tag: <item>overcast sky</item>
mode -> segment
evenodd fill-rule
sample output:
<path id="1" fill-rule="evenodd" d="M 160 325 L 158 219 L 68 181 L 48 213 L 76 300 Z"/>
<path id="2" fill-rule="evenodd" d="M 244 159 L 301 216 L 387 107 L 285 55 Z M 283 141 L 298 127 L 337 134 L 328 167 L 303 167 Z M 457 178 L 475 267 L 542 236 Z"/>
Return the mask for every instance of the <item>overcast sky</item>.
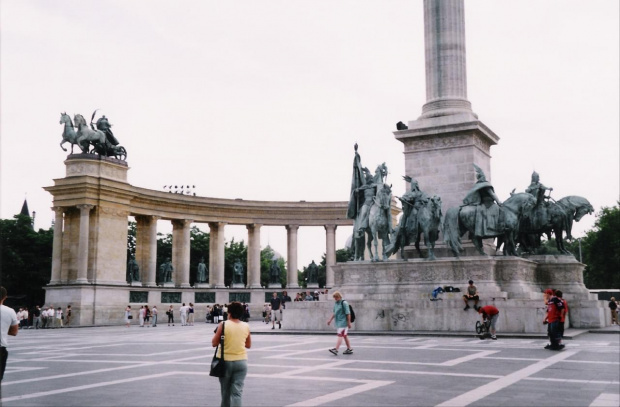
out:
<path id="1" fill-rule="evenodd" d="M 194 184 L 198 195 L 251 200 L 310 201 L 348 201 L 354 143 L 358 143 L 363 165 L 372 169 L 385 160 L 395 196 L 405 192 L 403 145 L 394 138 L 395 123 L 419 118 L 425 95 L 422 1 L 102 1 L 0 1 L 1 218 L 10 218 L 19 211 L 26 196 L 31 211 L 36 211 L 36 228 L 48 228 L 53 218 L 51 195 L 41 188 L 66 175 L 63 162 L 67 155 L 58 146 L 61 140 L 60 111 L 89 117 L 96 108 L 110 119 L 115 135 L 128 152 L 130 184 L 157 190 L 168 184 Z M 552 1 L 526 0 L 465 1 L 467 49 L 468 97 L 480 119 L 501 138 L 491 150 L 492 181 L 501 200 L 514 188 L 523 192 L 534 169 L 556 199 L 572 194 L 588 198 L 597 211 L 604 206 L 614 206 L 619 198 L 619 2 L 614 0 Z M 323 228 L 299 228 L 299 268 L 321 258 L 326 246 Z M 285 228 L 263 228 L 261 242 L 286 255 Z M 572 228 L 576 237 L 593 227 L 595 217 L 590 214 Z M 227 227 L 227 238 L 248 239 L 244 226 Z M 352 228 L 337 229 L 337 247 L 342 248 Z M 160 232 L 171 229 L 161 222 Z"/>

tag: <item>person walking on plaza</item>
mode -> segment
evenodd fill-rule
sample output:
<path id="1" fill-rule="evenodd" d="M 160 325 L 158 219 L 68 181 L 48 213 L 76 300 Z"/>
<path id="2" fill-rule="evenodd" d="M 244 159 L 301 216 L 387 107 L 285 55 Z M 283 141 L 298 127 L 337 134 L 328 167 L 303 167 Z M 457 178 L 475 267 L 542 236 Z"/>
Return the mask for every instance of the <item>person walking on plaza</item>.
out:
<path id="1" fill-rule="evenodd" d="M 141 306 L 138 313 L 139 319 L 139 325 L 140 327 L 144 327 L 144 323 L 146 314 L 144 306 Z"/>
<path id="2" fill-rule="evenodd" d="M 58 327 L 63 328 L 63 318 L 64 320 L 63 312 L 61 307 L 58 307 L 56 311 L 56 324 Z"/>
<path id="3" fill-rule="evenodd" d="M 147 327 L 151 327 L 150 326 L 151 310 L 150 309 L 147 304 L 146 306 L 145 304 L 145 324 Z"/>
<path id="4" fill-rule="evenodd" d="M 615 297 L 611 297 L 608 306 L 610 308 L 611 314 L 611 325 L 615 324 L 619 325 L 618 320 L 618 305 L 616 301 Z"/>
<path id="5" fill-rule="evenodd" d="M 39 329 L 41 326 L 41 312 L 40 305 L 39 307 L 38 305 L 33 308 L 32 312 L 33 318 L 33 322 L 32 326 L 36 329 Z"/>
<path id="6" fill-rule="evenodd" d="M 474 308 L 477 309 L 477 305 L 479 301 L 479 296 L 477 291 L 477 287 L 474 284 L 473 280 L 469 280 L 467 290 L 467 292 L 463 297 L 465 304 L 464 310 L 468 310 L 470 307 L 468 303 L 469 299 L 474 301 Z"/>
<path id="7" fill-rule="evenodd" d="M 497 340 L 496 333 L 496 324 L 499 314 L 499 310 L 495 306 L 491 305 L 487 305 L 485 306 L 476 308 L 479 314 L 481 314 L 483 323 L 488 320 L 490 323 L 490 336 L 492 340 Z M 481 336 L 480 339 L 484 339 L 484 336 Z"/>
<path id="8" fill-rule="evenodd" d="M 276 292 L 273 292 L 272 297 L 270 301 L 271 309 L 271 315 L 272 329 L 275 329 L 275 324 L 276 318 L 278 321 L 279 329 L 281 329 L 281 319 L 280 315 L 281 299 L 278 297 Z"/>
<path id="9" fill-rule="evenodd" d="M 7 291 L 4 287 L 0 286 L 0 330 L 1 328 L 0 337 L 0 384 L 1 382 L 5 371 L 8 358 L 8 335 L 17 336 L 19 329 L 19 323 L 15 311 L 7 306 L 3 305 L 8 295 Z M 0 388 L 0 398 L 1 396 L 1 386 Z"/>
<path id="10" fill-rule="evenodd" d="M 55 320 L 55 311 L 53 307 L 54 306 L 50 306 L 49 305 L 47 314 L 48 318 L 48 323 L 47 321 L 48 328 L 55 328 L 56 321 Z"/>
<path id="11" fill-rule="evenodd" d="M 566 316 L 567 316 L 569 310 L 567 301 L 563 298 L 563 294 L 561 290 L 555 290 L 555 296 L 561 300 L 563 304 L 563 308 L 560 313 L 560 322 L 558 325 L 558 333 L 560 340 L 559 342 L 561 343 L 563 338 L 564 333 Z"/>
<path id="12" fill-rule="evenodd" d="M 72 307 L 71 305 L 67 305 L 65 316 L 66 316 L 65 321 L 65 326 L 67 326 L 70 324 L 72 317 Z"/>
<path id="13" fill-rule="evenodd" d="M 548 324 L 548 335 L 551 343 L 544 347 L 550 350 L 561 350 L 565 346 L 560 344 L 560 334 L 559 327 L 562 311 L 564 307 L 563 301 L 557 297 L 552 289 L 547 289 L 544 295 L 548 298 L 547 303 L 547 314 L 542 324 Z"/>
<path id="14" fill-rule="evenodd" d="M 247 374 L 247 349 L 251 348 L 251 336 L 250 329 L 248 324 L 240 320 L 243 315 L 243 307 L 241 303 L 234 301 L 228 307 L 228 320 L 219 324 L 212 339 L 212 347 L 218 346 L 223 338 L 225 343 L 223 344 L 224 352 L 225 376 L 219 378 L 221 393 L 221 407 L 241 406 L 245 378 Z M 218 357 L 221 357 L 221 347 L 218 353 Z"/>
<path id="15" fill-rule="evenodd" d="M 125 323 L 127 328 L 129 328 L 132 317 L 131 312 L 131 307 L 132 306 L 128 305 L 125 310 Z"/>
<path id="16" fill-rule="evenodd" d="M 174 325 L 174 316 L 173 311 L 174 313 L 173 307 L 174 306 L 170 305 L 168 310 L 166 313 L 168 317 L 168 326 L 170 326 L 171 322 L 173 327 Z"/>
<path id="17" fill-rule="evenodd" d="M 180 314 L 181 322 L 181 326 L 186 326 L 187 324 L 187 318 L 188 308 L 185 303 L 182 303 L 182 305 L 180 308 Z"/>
<path id="18" fill-rule="evenodd" d="M 336 347 L 328 350 L 333 354 L 337 356 L 343 340 L 345 341 L 347 348 L 343 353 L 348 355 L 353 353 L 348 336 L 348 331 L 351 327 L 351 316 L 349 304 L 342 299 L 342 295 L 337 290 L 332 295 L 335 301 L 331 318 L 327 322 L 328 327 L 335 319 L 335 326 L 337 330 L 337 338 Z"/>
<path id="19" fill-rule="evenodd" d="M 191 326 L 195 325 L 194 324 L 194 310 L 193 303 L 189 303 L 188 312 L 188 317 L 187 324 Z"/>
<path id="20" fill-rule="evenodd" d="M 152 316 L 152 327 L 156 327 L 157 325 L 158 311 L 156 306 L 154 305 L 151 312 Z"/>

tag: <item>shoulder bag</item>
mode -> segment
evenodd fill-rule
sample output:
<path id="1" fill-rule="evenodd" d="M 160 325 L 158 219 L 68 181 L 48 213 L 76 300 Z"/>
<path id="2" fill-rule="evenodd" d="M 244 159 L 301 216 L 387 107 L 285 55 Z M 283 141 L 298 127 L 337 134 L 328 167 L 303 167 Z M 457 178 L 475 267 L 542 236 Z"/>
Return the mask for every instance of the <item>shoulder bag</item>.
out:
<path id="1" fill-rule="evenodd" d="M 224 339 L 225 321 L 222 324 L 222 331 L 221 335 L 220 344 L 216 348 L 211 364 L 210 376 L 217 377 L 224 377 L 225 375 L 224 347 Z M 218 358 L 217 355 L 218 349 L 221 345 L 221 358 Z"/>

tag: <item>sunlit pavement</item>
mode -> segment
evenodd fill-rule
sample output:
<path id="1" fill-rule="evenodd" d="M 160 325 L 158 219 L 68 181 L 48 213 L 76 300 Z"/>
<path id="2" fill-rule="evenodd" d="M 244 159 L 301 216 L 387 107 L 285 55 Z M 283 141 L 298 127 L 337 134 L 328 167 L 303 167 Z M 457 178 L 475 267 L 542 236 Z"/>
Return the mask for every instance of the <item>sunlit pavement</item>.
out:
<path id="1" fill-rule="evenodd" d="M 245 406 L 576 406 L 619 406 L 620 381 L 620 334 L 581 333 L 566 341 L 566 349 L 556 352 L 543 349 L 547 342 L 544 337 L 525 337 L 505 336 L 496 341 L 480 340 L 473 335 L 434 336 L 430 333 L 423 335 L 368 335 L 353 332 L 350 337 L 355 352 L 351 355 L 333 355 L 327 350 L 335 345 L 336 335 L 292 333 L 257 321 L 250 323 L 254 334 L 243 398 Z M 214 350 L 210 346 L 214 325 L 199 323 L 194 326 L 143 328 L 132 326 L 20 331 L 17 337 L 11 337 L 8 369 L 2 384 L 2 406 L 216 406 L 220 404 L 218 380 L 207 375 Z"/>

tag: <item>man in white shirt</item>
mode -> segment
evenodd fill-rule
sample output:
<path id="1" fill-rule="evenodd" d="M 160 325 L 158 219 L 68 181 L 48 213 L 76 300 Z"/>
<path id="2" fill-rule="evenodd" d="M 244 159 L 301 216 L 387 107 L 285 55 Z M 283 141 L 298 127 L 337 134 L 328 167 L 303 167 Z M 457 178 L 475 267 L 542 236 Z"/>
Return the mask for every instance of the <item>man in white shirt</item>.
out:
<path id="1" fill-rule="evenodd" d="M 180 308 L 180 313 L 182 327 L 183 326 L 187 325 L 187 316 L 189 308 L 185 303 L 182 303 L 182 305 Z"/>
<path id="2" fill-rule="evenodd" d="M 48 318 L 48 325 L 47 323 L 48 328 L 54 328 L 56 323 L 55 320 L 55 311 L 52 305 L 48 309 L 48 314 L 47 312 Z"/>
<path id="3" fill-rule="evenodd" d="M 0 340 L 0 382 L 2 381 L 4 374 L 8 357 L 8 353 L 7 349 L 8 345 L 8 335 L 14 336 L 18 335 L 19 325 L 16 314 L 14 310 L 4 305 L 3 304 L 7 297 L 7 291 L 4 287 L 0 286 L 0 327 L 1 331 Z"/>

